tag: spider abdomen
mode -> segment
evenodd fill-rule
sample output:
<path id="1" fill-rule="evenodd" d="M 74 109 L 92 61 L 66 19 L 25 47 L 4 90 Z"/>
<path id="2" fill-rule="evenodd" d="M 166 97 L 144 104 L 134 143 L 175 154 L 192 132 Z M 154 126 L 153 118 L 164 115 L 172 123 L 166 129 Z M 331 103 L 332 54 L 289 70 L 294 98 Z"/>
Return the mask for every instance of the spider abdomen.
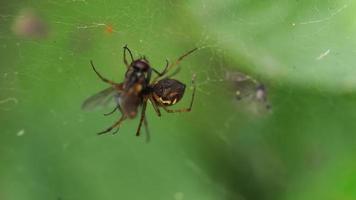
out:
<path id="1" fill-rule="evenodd" d="M 152 93 L 153 95 L 154 100 L 159 104 L 165 106 L 170 106 L 175 104 L 180 101 L 184 94 L 185 90 L 185 84 L 184 84 L 177 80 L 173 79 L 170 79 L 166 78 L 168 79 L 163 79 L 159 81 L 154 85 Z"/>

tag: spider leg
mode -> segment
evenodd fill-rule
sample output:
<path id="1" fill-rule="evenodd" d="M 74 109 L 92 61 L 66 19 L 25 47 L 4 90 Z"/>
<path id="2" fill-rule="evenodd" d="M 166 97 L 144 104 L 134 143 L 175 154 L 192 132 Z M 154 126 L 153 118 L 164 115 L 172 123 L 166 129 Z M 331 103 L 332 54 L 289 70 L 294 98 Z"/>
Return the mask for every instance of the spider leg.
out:
<path id="1" fill-rule="evenodd" d="M 147 75 L 146 82 L 149 83 L 151 79 L 152 72 L 152 68 L 150 68 L 147 73 Z"/>
<path id="2" fill-rule="evenodd" d="M 124 62 L 128 69 L 130 65 L 129 64 L 126 57 L 126 51 L 128 51 L 130 55 L 131 59 L 131 62 L 135 61 L 134 60 L 133 56 L 130 49 L 126 46 L 128 45 L 126 45 L 122 48 L 124 49 L 123 54 L 123 58 Z"/>
<path id="3" fill-rule="evenodd" d="M 167 72 L 172 68 L 179 64 L 183 59 L 198 49 L 199 48 L 195 48 L 187 52 L 178 58 L 175 62 L 170 65 L 166 71 Z"/>
<path id="4" fill-rule="evenodd" d="M 116 86 L 121 85 L 114 82 L 103 77 L 96 69 L 94 65 L 92 60 L 90 60 L 91 65 L 94 71 L 97 75 L 102 81 L 110 84 Z"/>
<path id="5" fill-rule="evenodd" d="M 160 112 L 159 108 L 156 103 L 152 97 L 149 98 L 149 99 L 152 104 L 153 107 L 156 113 L 159 117 L 161 116 L 161 112 Z"/>
<path id="6" fill-rule="evenodd" d="M 195 83 L 195 74 L 194 74 L 192 79 L 193 91 L 191 99 L 190 106 L 187 108 L 177 109 L 173 110 L 169 109 L 165 106 L 162 106 L 165 111 L 169 113 L 184 112 L 190 112 L 192 108 L 194 100 L 196 88 Z"/>
<path id="7" fill-rule="evenodd" d="M 160 77 L 161 77 L 166 74 L 167 68 L 168 70 L 169 62 L 167 58 L 166 61 L 166 65 L 163 71 L 162 72 L 158 72 L 156 69 L 152 68 L 152 70 L 159 76 L 155 78 L 155 80 Z"/>
<path id="8" fill-rule="evenodd" d="M 148 126 L 147 117 L 145 116 L 144 120 L 144 124 L 146 135 L 147 133 L 146 138 L 146 139 L 147 144 L 150 140 L 150 134 Z"/>
<path id="9" fill-rule="evenodd" d="M 168 66 L 166 66 L 165 70 L 160 74 L 162 75 L 160 75 L 153 80 L 154 83 L 155 81 L 169 72 L 169 70 L 176 66 L 186 57 L 191 54 L 199 48 L 195 48 L 187 52 L 178 58 L 175 62 Z M 172 73 L 175 74 L 179 71 L 175 71 L 175 72 Z M 172 76 L 171 74 L 170 78 Z M 168 64 L 168 59 L 167 62 Z"/>
<path id="10" fill-rule="evenodd" d="M 145 114 L 147 103 L 147 99 L 144 99 L 143 106 L 142 104 L 141 116 L 140 120 L 139 125 L 136 132 L 136 136 L 139 136 L 140 134 L 140 130 L 142 125 L 142 121 L 143 122 L 145 118 Z"/>
<path id="11" fill-rule="evenodd" d="M 166 71 L 166 73 L 172 68 L 179 64 L 183 59 L 198 49 L 199 48 L 195 48 L 187 52 L 178 58 L 175 62 L 170 65 Z"/>
<path id="12" fill-rule="evenodd" d="M 120 126 L 120 125 L 126 118 L 125 114 L 124 116 L 123 114 L 120 119 L 114 124 L 110 127 L 104 131 L 98 133 L 98 135 L 101 135 L 109 132 L 114 128 L 118 126 Z"/>
<path id="13" fill-rule="evenodd" d="M 179 67 L 177 68 L 176 69 L 173 73 L 169 74 L 171 75 L 166 76 L 166 78 L 170 78 L 176 75 L 177 74 L 181 71 L 181 68 Z"/>

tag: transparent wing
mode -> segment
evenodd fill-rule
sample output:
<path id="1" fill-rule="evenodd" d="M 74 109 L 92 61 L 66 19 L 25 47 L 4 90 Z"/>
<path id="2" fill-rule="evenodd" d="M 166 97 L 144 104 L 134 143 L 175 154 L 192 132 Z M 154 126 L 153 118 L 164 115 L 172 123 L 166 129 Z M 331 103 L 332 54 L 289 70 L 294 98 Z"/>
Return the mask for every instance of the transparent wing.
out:
<path id="1" fill-rule="evenodd" d="M 113 87 L 109 87 L 93 95 L 85 100 L 82 105 L 82 109 L 88 111 L 92 110 L 98 107 L 105 107 L 109 105 L 112 102 L 114 98 L 119 96 L 120 94 L 120 92 L 114 88 Z"/>

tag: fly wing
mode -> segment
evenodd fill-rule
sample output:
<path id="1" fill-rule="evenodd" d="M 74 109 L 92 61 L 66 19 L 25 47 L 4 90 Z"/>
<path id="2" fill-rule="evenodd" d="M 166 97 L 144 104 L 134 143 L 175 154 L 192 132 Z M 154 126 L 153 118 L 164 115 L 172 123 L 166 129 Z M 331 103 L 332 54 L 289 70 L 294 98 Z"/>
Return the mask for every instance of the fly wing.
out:
<path id="1" fill-rule="evenodd" d="M 92 110 L 98 107 L 103 106 L 105 107 L 106 106 L 115 98 L 113 97 L 118 97 L 120 94 L 120 92 L 114 88 L 113 87 L 109 87 L 93 95 L 85 100 L 82 105 L 82 109 L 87 111 Z"/>

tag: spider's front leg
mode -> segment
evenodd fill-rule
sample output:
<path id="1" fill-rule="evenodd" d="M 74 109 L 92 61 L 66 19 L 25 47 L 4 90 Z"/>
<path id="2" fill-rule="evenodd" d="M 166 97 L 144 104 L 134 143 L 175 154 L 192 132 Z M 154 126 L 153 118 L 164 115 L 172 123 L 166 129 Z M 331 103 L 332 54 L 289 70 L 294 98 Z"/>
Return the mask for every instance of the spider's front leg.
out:
<path id="1" fill-rule="evenodd" d="M 141 113 L 141 117 L 140 120 L 139 125 L 136 132 L 136 136 L 139 136 L 140 135 L 140 131 L 142 124 L 145 119 L 145 113 L 147 105 L 147 99 L 146 97 L 143 101 Z"/>
<path id="2" fill-rule="evenodd" d="M 167 58 L 166 61 L 166 65 L 163 71 L 162 72 L 158 72 L 156 69 L 152 68 L 152 70 L 159 76 L 155 77 L 154 81 L 161 77 L 165 75 L 169 66 L 169 62 Z"/>
<path id="3" fill-rule="evenodd" d="M 155 82 L 160 78 L 167 74 L 170 70 L 171 69 L 178 65 L 179 65 L 180 62 L 186 57 L 191 54 L 199 48 L 195 48 L 191 50 L 180 56 L 175 62 L 170 65 L 169 64 L 167 59 L 166 62 L 167 63 L 165 68 L 162 73 L 157 72 L 159 71 L 153 70 L 159 75 L 152 81 Z M 173 71 L 173 75 L 176 74 L 179 70 L 178 68 L 174 73 Z M 172 75 L 168 76 L 171 77 Z"/>

